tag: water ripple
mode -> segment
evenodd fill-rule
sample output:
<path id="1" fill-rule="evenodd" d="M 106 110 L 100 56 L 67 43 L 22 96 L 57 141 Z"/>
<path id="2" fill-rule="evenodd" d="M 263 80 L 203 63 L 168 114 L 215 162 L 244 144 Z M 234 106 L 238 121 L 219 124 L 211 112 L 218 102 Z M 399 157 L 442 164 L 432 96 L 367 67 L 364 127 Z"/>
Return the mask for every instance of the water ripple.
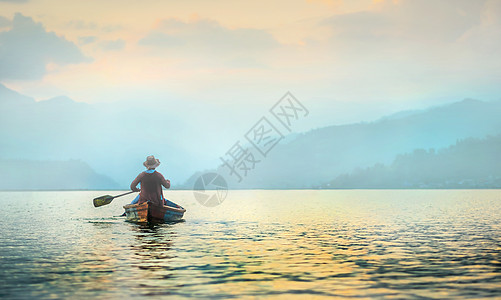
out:
<path id="1" fill-rule="evenodd" d="M 147 296 L 155 297 L 204 298 L 267 297 L 288 299 L 295 298 L 419 298 L 426 299 L 498 297 L 501 293 L 501 258 L 500 205 L 497 191 L 385 191 L 328 191 L 320 193 L 316 191 L 240 191 L 236 200 L 208 213 L 207 208 L 189 205 L 185 223 L 142 226 L 124 222 L 111 207 L 107 218 L 102 211 L 77 205 L 92 198 L 87 192 L 68 194 L 39 194 L 41 201 L 69 197 L 74 205 L 61 210 L 57 205 L 42 206 L 40 214 L 27 217 L 20 206 L 11 205 L 8 215 L 1 223 L 0 254 L 2 265 L 0 272 L 0 298 L 124 298 Z M 23 193 L 1 193 L 1 201 L 18 202 Z M 88 212 L 87 216 L 75 217 L 76 212 Z M 310 207 L 306 199 L 314 200 L 316 206 Z M 186 195 L 178 191 L 180 198 Z"/>

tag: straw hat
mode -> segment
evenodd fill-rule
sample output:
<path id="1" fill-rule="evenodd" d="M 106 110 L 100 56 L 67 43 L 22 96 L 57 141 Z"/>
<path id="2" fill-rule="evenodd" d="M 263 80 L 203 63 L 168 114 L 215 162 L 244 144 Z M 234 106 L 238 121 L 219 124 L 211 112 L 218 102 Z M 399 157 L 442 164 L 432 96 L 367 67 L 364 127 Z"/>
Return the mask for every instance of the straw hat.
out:
<path id="1" fill-rule="evenodd" d="M 145 162 L 143 164 L 146 168 L 150 169 L 154 169 L 160 165 L 160 161 L 157 159 L 152 155 L 147 157 Z"/>

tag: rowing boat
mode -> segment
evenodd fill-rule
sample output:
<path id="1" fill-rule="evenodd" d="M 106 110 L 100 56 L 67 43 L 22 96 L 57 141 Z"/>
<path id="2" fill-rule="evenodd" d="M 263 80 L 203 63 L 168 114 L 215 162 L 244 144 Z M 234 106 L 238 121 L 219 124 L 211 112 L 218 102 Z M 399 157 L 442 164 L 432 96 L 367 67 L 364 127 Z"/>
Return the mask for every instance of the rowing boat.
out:
<path id="1" fill-rule="evenodd" d="M 156 223 L 161 222 L 178 221 L 182 219 L 185 211 L 187 211 L 184 208 L 166 199 L 166 205 L 160 206 L 153 205 L 146 202 L 139 204 L 133 204 L 125 205 L 124 207 L 126 215 L 126 221 L 137 223 L 143 223 L 152 222 Z"/>

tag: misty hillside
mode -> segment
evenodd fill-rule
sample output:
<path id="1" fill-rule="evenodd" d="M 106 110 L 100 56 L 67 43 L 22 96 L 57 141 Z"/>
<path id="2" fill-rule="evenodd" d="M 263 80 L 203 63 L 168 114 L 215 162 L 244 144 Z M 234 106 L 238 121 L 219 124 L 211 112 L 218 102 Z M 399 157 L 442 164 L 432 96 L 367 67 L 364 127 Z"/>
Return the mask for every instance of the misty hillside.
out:
<path id="1" fill-rule="evenodd" d="M 365 168 L 378 163 L 389 164 L 397 154 L 409 152 L 419 148 L 442 148 L 453 144 L 459 139 L 497 134 L 501 132 L 501 102 L 485 102 L 468 99 L 460 102 L 420 111 L 412 111 L 393 115 L 374 122 L 327 127 L 311 131 L 300 135 L 294 140 L 286 144 L 279 144 L 265 157 L 259 157 L 262 161 L 257 164 L 240 183 L 236 182 L 236 175 L 231 176 L 228 166 L 220 166 L 217 170 L 229 183 L 230 187 L 237 188 L 307 188 L 319 185 L 341 174 L 350 172 L 356 168 Z M 196 178 L 196 174 L 185 184 L 188 189 Z"/>
<path id="2" fill-rule="evenodd" d="M 184 124 L 176 107 L 151 107 L 143 104 L 131 106 L 126 103 L 110 103 L 102 106 L 76 102 L 64 96 L 38 101 L 0 85 L 0 159 L 9 160 L 59 161 L 82 160 L 99 174 L 106 174 L 122 188 L 126 188 L 139 172 L 143 170 L 142 162 L 147 155 L 155 154 L 163 162 L 158 170 L 173 182 L 173 188 L 192 188 L 202 166 L 214 161 L 224 155 L 224 151 L 214 151 L 214 148 L 230 147 L 235 141 L 224 131 L 211 130 L 207 127 L 214 122 L 191 124 Z M 501 102 L 484 102 L 470 99 L 424 110 L 409 110 L 387 116 L 373 122 L 324 127 L 304 133 L 293 133 L 271 150 L 265 158 L 256 152 L 257 164 L 239 184 L 226 167 L 220 166 L 216 171 L 225 177 L 232 188 L 308 188 L 320 185 L 342 174 L 351 172 L 356 168 L 366 168 L 377 163 L 390 164 L 398 154 L 411 152 L 415 149 L 443 148 L 454 144 L 457 140 L 472 137 L 480 138 L 501 133 Z M 188 177 L 192 177 L 182 186 L 175 179 Z"/>
<path id="3" fill-rule="evenodd" d="M 127 188 L 136 175 L 144 169 L 142 164 L 147 155 L 155 155 L 162 163 L 158 170 L 171 180 L 172 186 L 176 187 L 198 169 L 212 165 L 223 146 L 233 140 L 231 132 L 236 130 L 227 119 L 215 113 L 207 113 L 213 105 L 209 103 L 195 103 L 189 100 L 157 95 L 162 101 L 151 100 L 152 95 L 138 95 L 137 101 L 124 101 L 93 103 L 77 102 L 70 98 L 62 96 L 38 101 L 14 91 L 0 84 L 0 159 L 26 159 L 42 161 L 51 160 L 82 160 L 98 173 L 107 174 L 123 188 Z"/>
<path id="4" fill-rule="evenodd" d="M 377 164 L 369 168 L 356 170 L 350 174 L 343 174 L 321 187 L 324 188 L 501 188 L 501 162 L 499 158 L 501 154 L 501 135 L 479 139 L 470 138 L 459 141 L 454 145 L 437 151 L 433 149 L 428 150 L 416 149 L 411 153 L 400 155 L 389 165 Z"/>
<path id="5" fill-rule="evenodd" d="M 99 173 L 106 173 L 121 185 L 125 189 L 139 172 L 143 170 L 142 162 L 147 155 L 154 154 L 161 158 L 163 171 L 169 176 L 168 170 L 176 169 L 176 175 L 186 170 L 191 164 L 187 151 L 180 146 L 182 139 L 174 137 L 174 133 L 182 134 L 182 123 L 167 117 L 164 111 L 159 108 L 139 107 L 132 107 L 118 103 L 98 105 L 77 102 L 65 96 L 56 97 L 41 101 L 22 95 L 0 84 L 0 159 L 28 159 L 41 161 L 52 160 L 82 160 Z M 166 161 L 169 157 L 178 158 L 176 162 Z M 191 172 L 183 176 L 188 176 Z"/>
<path id="6" fill-rule="evenodd" d="M 119 188 L 118 184 L 113 180 L 107 176 L 98 174 L 93 170 L 84 162 L 74 160 L 70 161 L 43 161 L 21 160 L 6 160 L 0 159 L 0 190 L 54 190 L 99 189 L 115 189 Z"/>
<path id="7" fill-rule="evenodd" d="M 79 156 L 65 157 L 63 153 L 74 152 L 78 154 L 84 148 L 90 148 L 87 137 L 92 134 L 84 131 L 86 123 L 91 121 L 89 117 L 94 113 L 90 106 L 82 103 L 77 103 L 66 97 L 59 97 L 38 102 L 31 98 L 20 94 L 0 85 L 0 108 L 2 115 L 0 119 L 0 158 L 9 159 L 22 159 L 29 158 L 37 160 L 48 159 L 61 159 L 77 158 Z M 76 139 L 81 140 L 77 144 Z"/>

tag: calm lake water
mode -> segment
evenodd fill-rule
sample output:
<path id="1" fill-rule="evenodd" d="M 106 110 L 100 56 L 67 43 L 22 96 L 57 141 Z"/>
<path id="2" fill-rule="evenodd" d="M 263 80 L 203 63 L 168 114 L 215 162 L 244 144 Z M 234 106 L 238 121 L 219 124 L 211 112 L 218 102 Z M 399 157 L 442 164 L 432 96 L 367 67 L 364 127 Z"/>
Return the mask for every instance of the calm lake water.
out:
<path id="1" fill-rule="evenodd" d="M 115 195 L 122 192 L 0 192 L 0 201 L 3 212 L 0 224 L 0 298 L 93 298 L 104 299 L 133 298 L 142 296 L 184 298 L 265 298 L 297 299 L 330 297 L 347 298 L 471 298 L 501 297 L 501 190 L 346 190 L 342 191 L 230 191 L 226 200 L 220 206 L 209 208 L 199 205 L 190 191 L 167 191 L 166 197 L 188 209 L 183 222 L 149 227 L 128 223 L 121 218 L 122 206 L 133 199 L 133 195 L 117 198 L 109 205 L 98 208 L 92 207 L 92 199 L 103 194 Z"/>

